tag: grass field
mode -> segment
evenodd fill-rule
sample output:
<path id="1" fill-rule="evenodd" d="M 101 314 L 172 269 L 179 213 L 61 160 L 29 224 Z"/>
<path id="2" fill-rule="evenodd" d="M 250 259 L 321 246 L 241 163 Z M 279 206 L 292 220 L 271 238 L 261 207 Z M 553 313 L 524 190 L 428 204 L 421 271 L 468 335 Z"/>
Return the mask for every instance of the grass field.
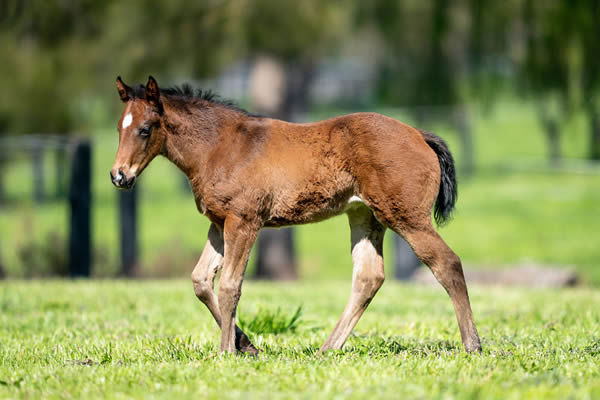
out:
<path id="1" fill-rule="evenodd" d="M 586 289 L 551 291 L 515 289 L 471 288 L 471 298 L 484 349 L 480 356 L 463 353 L 451 303 L 440 287 L 409 286 L 387 281 L 342 350 L 321 355 L 315 354 L 340 315 L 349 293 L 349 282 L 276 284 L 246 282 L 239 312 L 243 319 L 264 318 L 279 308 L 287 319 L 302 305 L 302 314 L 294 329 L 276 335 L 256 332 L 250 336 L 263 351 L 258 359 L 244 356 L 218 355 L 218 330 L 204 306 L 196 300 L 189 281 L 105 281 L 89 282 L 30 282 L 8 281 L 0 283 L 0 398 L 385 398 L 591 399 L 600 397 L 600 292 Z"/>
<path id="2" fill-rule="evenodd" d="M 470 268 L 485 265 L 499 266 L 527 262 L 573 266 L 588 284 L 600 285 L 600 248 L 595 237 L 600 230 L 600 166 L 581 163 L 586 151 L 585 123 L 579 116 L 566 123 L 562 143 L 566 158 L 563 168 L 549 169 L 545 160 L 546 146 L 532 106 L 513 101 L 501 103 L 490 115 L 473 108 L 473 125 L 478 172 L 472 179 L 460 179 L 458 203 L 454 221 L 439 231 Z M 150 165 L 139 182 L 141 203 L 139 227 L 143 273 L 149 276 L 188 276 L 199 255 L 206 237 L 209 221 L 198 213 L 190 194 L 184 191 L 180 174 L 168 161 L 158 158 Z M 54 201 L 39 207 L 31 202 L 31 173 L 28 161 L 22 160 L 8 165 L 5 176 L 8 204 L 0 209 L 0 253 L 10 276 L 25 276 L 25 269 L 32 269 L 52 258 L 43 255 L 34 260 L 24 260 L 25 249 L 35 245 L 59 258 L 66 250 L 68 208 L 65 201 Z M 114 276 L 118 265 L 118 246 L 117 193 L 108 180 L 108 172 L 113 162 L 117 146 L 117 133 L 112 130 L 95 132 L 93 232 L 96 260 L 94 275 L 104 277 Z M 319 224 L 304 226 L 297 229 L 300 275 L 306 279 L 342 279 L 350 277 L 349 234 L 346 218 L 342 216 Z M 461 154 L 456 135 L 445 126 L 424 126 L 447 138 L 460 164 Z M 379 110 L 385 114 L 410 122 L 410 117 L 400 110 Z M 316 113 L 313 120 L 341 114 L 344 110 Z M 392 255 L 391 234 L 387 234 L 385 249 L 387 260 Z M 49 156 L 47 191 L 52 192 L 52 164 Z"/>

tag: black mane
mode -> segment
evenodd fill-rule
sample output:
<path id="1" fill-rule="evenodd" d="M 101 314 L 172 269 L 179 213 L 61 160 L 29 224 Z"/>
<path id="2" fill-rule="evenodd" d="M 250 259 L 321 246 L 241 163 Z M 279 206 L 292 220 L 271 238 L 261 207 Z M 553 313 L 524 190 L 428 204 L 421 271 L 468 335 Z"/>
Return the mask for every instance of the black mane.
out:
<path id="1" fill-rule="evenodd" d="M 211 90 L 194 89 L 190 84 L 186 83 L 180 86 L 176 86 L 165 88 L 160 88 L 161 95 L 175 97 L 192 102 L 199 101 L 205 101 L 214 104 L 223 106 L 232 110 L 240 112 L 250 116 L 257 116 L 240 107 L 232 100 L 224 99 L 219 95 Z M 145 98 L 145 86 L 140 84 L 132 88 L 134 97 L 142 99 Z"/>

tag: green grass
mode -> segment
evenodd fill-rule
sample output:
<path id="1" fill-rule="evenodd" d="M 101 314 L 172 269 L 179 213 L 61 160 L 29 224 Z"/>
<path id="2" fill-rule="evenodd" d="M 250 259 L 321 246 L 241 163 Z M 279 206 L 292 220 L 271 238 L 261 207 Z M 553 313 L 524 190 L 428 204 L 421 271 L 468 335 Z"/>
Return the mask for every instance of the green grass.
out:
<path id="1" fill-rule="evenodd" d="M 546 147 L 533 107 L 512 101 L 500 103 L 494 112 L 487 114 L 473 108 L 473 124 L 478 172 L 473 178 L 459 181 L 459 200 L 454 221 L 439 231 L 470 268 L 484 265 L 501 266 L 525 261 L 574 267 L 591 285 L 600 285 L 600 249 L 596 238 L 600 228 L 600 166 L 580 163 L 586 152 L 586 128 L 580 115 L 565 124 L 563 143 L 566 159 L 564 168 L 557 170 L 547 168 L 545 159 Z M 142 271 L 149 276 L 187 276 L 195 264 L 206 238 L 209 221 L 198 213 L 191 195 L 183 191 L 179 171 L 166 160 L 159 158 L 150 165 L 139 182 L 141 203 L 139 225 Z M 9 205 L 0 209 L 0 254 L 10 275 L 22 277 L 27 266 L 19 254 L 32 242 L 51 250 L 61 246 L 48 239 L 53 232 L 64 238 L 67 234 L 68 209 L 66 202 L 54 202 L 41 206 L 31 204 L 31 168 L 25 159 L 8 165 L 5 178 Z M 117 136 L 114 130 L 98 132 L 94 139 L 94 184 L 93 231 L 96 257 L 95 276 L 114 276 L 118 266 L 118 238 L 117 193 L 110 183 L 107 172 L 112 165 L 117 146 Z M 349 234 L 346 217 L 342 216 L 317 224 L 299 227 L 297 231 L 300 276 L 305 279 L 341 279 L 351 277 Z M 455 134 L 445 126 L 426 127 L 447 138 L 460 163 L 460 148 Z M 411 123 L 410 116 L 398 110 L 379 110 L 386 114 Z M 385 248 L 386 260 L 393 256 L 392 234 L 387 234 Z M 52 191 L 52 162 L 48 157 L 49 177 L 47 191 Z M 315 120 L 345 112 L 316 113 Z M 41 264 L 50 257 L 39 257 Z M 388 261 L 388 273 L 392 264 Z"/>
<path id="2" fill-rule="evenodd" d="M 262 351 L 259 358 L 218 354 L 219 332 L 207 309 L 194 296 L 190 281 L 111 281 L 88 282 L 35 281 L 31 282 L 8 281 L 0 283 L 0 398 L 384 398 L 533 399 L 598 398 L 600 394 L 600 292 L 584 289 L 554 291 L 488 288 L 471 288 L 471 298 L 484 349 L 481 355 L 464 354 L 450 300 L 440 287 L 408 286 L 388 281 L 377 295 L 343 350 L 320 355 L 316 353 L 342 312 L 349 293 L 350 281 L 313 282 L 278 284 L 246 282 L 240 305 L 241 317 L 275 315 L 288 320 L 301 305 L 303 312 L 294 329 L 278 334 L 250 334 Z"/>
<path id="3" fill-rule="evenodd" d="M 297 327 L 301 324 L 302 306 L 298 306 L 291 316 L 287 316 L 279 306 L 274 310 L 266 308 L 260 308 L 250 318 L 244 314 L 240 314 L 238 322 L 241 329 L 248 334 L 279 334 L 287 332 L 296 332 Z"/>

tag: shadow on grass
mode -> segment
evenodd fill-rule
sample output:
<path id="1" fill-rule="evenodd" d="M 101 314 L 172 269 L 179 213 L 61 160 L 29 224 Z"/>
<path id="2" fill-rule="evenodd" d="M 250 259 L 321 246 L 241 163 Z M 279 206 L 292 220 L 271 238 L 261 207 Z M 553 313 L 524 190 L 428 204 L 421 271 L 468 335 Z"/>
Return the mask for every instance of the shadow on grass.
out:
<path id="1" fill-rule="evenodd" d="M 415 356 L 423 357 L 453 353 L 458 353 L 462 351 L 462 345 L 446 340 L 428 341 L 424 342 L 410 339 L 398 338 L 390 338 L 372 337 L 366 339 L 361 343 L 345 346 L 344 351 L 360 355 L 381 356 L 405 354 Z"/>
<path id="2" fill-rule="evenodd" d="M 132 348 L 126 348 L 110 343 L 100 346 L 93 346 L 83 349 L 75 360 L 69 360 L 68 364 L 86 367 L 105 364 L 112 365 L 126 365 L 141 362 L 188 362 L 199 363 L 225 359 L 250 361 L 255 360 L 275 359 L 293 361 L 303 360 L 312 361 L 340 360 L 358 357 L 383 358 L 399 356 L 403 357 L 426 358 L 438 357 L 445 358 L 467 355 L 460 342 L 443 340 L 420 341 L 415 339 L 398 337 L 385 338 L 377 336 L 352 337 L 342 350 L 331 350 L 319 355 L 320 342 L 308 339 L 306 344 L 288 344 L 284 341 L 275 344 L 263 342 L 259 344 L 260 352 L 258 357 L 241 354 L 220 354 L 217 341 L 196 342 L 189 336 L 158 338 L 143 338 Z M 483 356 L 497 359 L 522 358 L 526 361 L 530 359 L 531 347 L 521 344 L 515 346 L 506 342 L 490 340 L 483 343 Z M 592 337 L 589 342 L 582 346 L 570 347 L 551 347 L 535 346 L 535 354 L 550 358 L 573 353 L 586 357 L 598 357 L 600 353 L 600 338 Z"/>
<path id="3" fill-rule="evenodd" d="M 269 357 L 296 358 L 306 358 L 310 359 L 319 358 L 343 358 L 359 356 L 380 357 L 394 356 L 403 354 L 418 357 L 427 357 L 463 353 L 462 345 L 453 342 L 442 340 L 438 341 L 420 342 L 415 340 L 372 337 L 364 339 L 360 342 L 348 343 L 340 350 L 330 350 L 322 354 L 319 354 L 320 345 L 315 344 L 285 347 L 285 345 L 275 346 L 264 344 L 261 349 L 261 354 Z"/>

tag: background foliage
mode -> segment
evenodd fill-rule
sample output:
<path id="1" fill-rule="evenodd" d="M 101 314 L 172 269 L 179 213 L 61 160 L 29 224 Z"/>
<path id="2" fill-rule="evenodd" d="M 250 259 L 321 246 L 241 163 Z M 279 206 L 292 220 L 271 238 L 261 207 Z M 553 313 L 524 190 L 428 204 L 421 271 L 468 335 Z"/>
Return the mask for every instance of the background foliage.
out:
<path id="1" fill-rule="evenodd" d="M 599 1 L 466 0 L 398 1 L 325 1 L 215 0 L 199 2 L 104 1 L 10 0 L 0 3 L 0 136 L 42 133 L 89 136 L 94 139 L 94 223 L 96 274 L 102 276 L 114 274 L 117 261 L 115 195 L 106 177 L 116 149 L 114 125 L 122 108 L 113 85 L 118 74 L 131 84 L 142 82 L 152 73 L 163 86 L 190 81 L 206 86 L 214 84 L 236 66 L 251 65 L 257 57 L 270 56 L 282 64 L 292 80 L 299 69 L 300 77 L 292 93 L 307 104 L 301 107 L 304 120 L 315 120 L 353 111 L 378 111 L 438 133 L 449 141 L 461 169 L 461 194 L 456 221 L 441 232 L 469 265 L 503 265 L 527 262 L 573 266 L 591 283 L 600 282 L 597 247 L 593 238 L 600 225 L 595 206 L 599 199 L 600 116 L 598 68 L 600 13 Z M 179 172 L 157 160 L 145 174 L 141 187 L 141 228 L 143 271 L 150 276 L 178 274 L 191 268 L 205 238 L 206 221 L 196 214 L 188 192 L 181 189 Z M 13 153 L 0 157 L 0 215 L 0 255 L 9 274 L 28 276 L 28 260 L 57 259 L 46 255 L 65 236 L 66 206 L 60 199 L 37 207 L 31 200 L 32 184 L 28 157 Z M 300 228 L 301 275 L 308 278 L 349 276 L 346 221 L 342 218 L 324 224 Z M 315 86 L 337 80 L 342 89 L 367 80 L 358 92 L 343 91 L 327 102 L 315 94 Z M 245 92 L 237 100 L 252 109 L 251 97 Z M 340 237 L 339 244 L 320 245 L 325 238 Z M 48 155 L 44 165 L 51 171 L 54 155 Z M 46 190 L 50 191 L 55 179 L 49 173 Z M 28 255 L 24 249 L 37 249 L 38 256 Z M 181 249 L 177 254 L 166 250 L 172 245 Z"/>

